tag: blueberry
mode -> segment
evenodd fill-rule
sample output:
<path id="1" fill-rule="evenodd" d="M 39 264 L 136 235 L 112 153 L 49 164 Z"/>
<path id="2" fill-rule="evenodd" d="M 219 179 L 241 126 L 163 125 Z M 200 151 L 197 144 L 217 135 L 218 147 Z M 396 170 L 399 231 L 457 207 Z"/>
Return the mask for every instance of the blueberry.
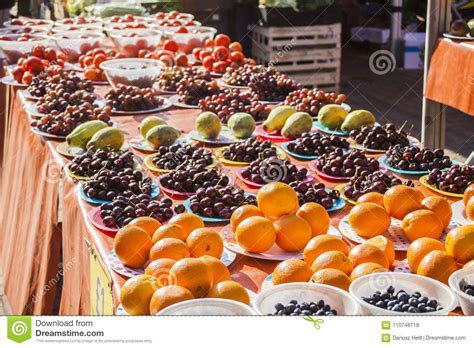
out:
<path id="1" fill-rule="evenodd" d="M 392 294 L 395 292 L 395 288 L 393 286 L 389 286 L 387 289 L 387 293 Z"/>
<path id="2" fill-rule="evenodd" d="M 319 307 L 315 304 L 314 303 L 310 305 L 309 309 L 313 312 L 315 312 L 319 310 Z"/>
<path id="3" fill-rule="evenodd" d="M 302 313 L 301 309 L 300 308 L 296 308 L 293 313 L 295 313 L 299 315 Z"/>
<path id="4" fill-rule="evenodd" d="M 425 308 L 425 312 L 431 312 L 435 311 L 435 308 L 434 308 L 430 306 L 426 306 Z"/>
<path id="5" fill-rule="evenodd" d="M 325 304 L 324 300 L 319 300 L 317 304 L 319 307 L 323 307 Z"/>
<path id="6" fill-rule="evenodd" d="M 402 307 L 401 306 L 403 312 L 406 312 L 410 306 L 409 304 L 403 304 Z"/>
<path id="7" fill-rule="evenodd" d="M 309 310 L 303 310 L 302 313 L 304 315 L 312 315 L 312 312 Z"/>
<path id="8" fill-rule="evenodd" d="M 407 302 L 409 298 L 408 294 L 407 294 L 403 292 L 399 292 L 397 296 L 397 299 L 402 302 Z"/>
<path id="9" fill-rule="evenodd" d="M 379 301 L 375 304 L 377 307 L 384 308 L 386 307 L 386 305 L 383 301 Z"/>
<path id="10" fill-rule="evenodd" d="M 423 296 L 419 298 L 419 302 L 424 303 L 426 303 L 430 300 L 425 296 Z"/>
<path id="11" fill-rule="evenodd" d="M 402 310 L 402 309 L 398 304 L 392 307 L 393 312 L 394 311 L 401 312 Z"/>
<path id="12" fill-rule="evenodd" d="M 419 302 L 417 298 L 413 298 L 413 297 L 409 299 L 408 302 L 409 304 L 413 306 L 417 306 Z"/>
<path id="13" fill-rule="evenodd" d="M 399 303 L 395 300 L 390 300 L 392 301 L 389 301 L 387 305 L 391 307 L 392 307 L 398 304 Z"/>
<path id="14" fill-rule="evenodd" d="M 277 311 L 281 311 L 283 308 L 284 310 L 284 308 L 283 304 L 279 303 L 278 302 L 275 306 L 275 308 Z"/>
<path id="15" fill-rule="evenodd" d="M 362 297 L 362 300 L 366 302 L 370 302 L 372 300 L 368 297 Z"/>
<path id="16" fill-rule="evenodd" d="M 291 304 L 296 305 L 298 303 L 297 300 L 293 300 L 288 303 Z"/>
<path id="17" fill-rule="evenodd" d="M 325 311 L 328 311 L 332 308 L 330 306 L 326 304 L 327 305 L 324 305 L 322 309 Z"/>
<path id="18" fill-rule="evenodd" d="M 433 300 L 430 300 L 425 304 L 430 307 L 436 308 L 437 305 L 437 301 L 432 299 Z"/>
<path id="19" fill-rule="evenodd" d="M 419 312 L 418 308 L 411 306 L 408 308 L 408 312 L 411 313 L 419 313 Z"/>
<path id="20" fill-rule="evenodd" d="M 296 305 L 295 304 L 291 304 L 286 307 L 286 311 L 292 313 L 290 312 L 294 312 L 296 308 Z"/>
<path id="21" fill-rule="evenodd" d="M 424 312 L 426 308 L 426 305 L 423 303 L 419 303 L 417 307 L 420 311 L 420 312 Z"/>
<path id="22" fill-rule="evenodd" d="M 325 315 L 325 311 L 321 309 L 317 311 L 316 314 L 317 316 L 321 316 Z"/>
<path id="23" fill-rule="evenodd" d="M 389 299 L 390 296 L 389 293 L 383 293 L 382 295 L 381 293 L 380 299 L 384 300 Z"/>
<path id="24" fill-rule="evenodd" d="M 418 298 L 422 296 L 421 295 L 419 292 L 414 292 L 412 295 L 412 297 Z"/>

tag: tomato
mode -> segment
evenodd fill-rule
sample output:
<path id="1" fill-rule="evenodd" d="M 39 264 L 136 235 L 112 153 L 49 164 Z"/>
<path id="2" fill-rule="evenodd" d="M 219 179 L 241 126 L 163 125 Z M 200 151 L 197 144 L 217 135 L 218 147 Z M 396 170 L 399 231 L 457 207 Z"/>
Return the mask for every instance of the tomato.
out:
<path id="1" fill-rule="evenodd" d="M 211 56 L 207 56 L 202 60 L 202 64 L 204 68 L 210 71 L 212 70 L 212 67 L 215 62 L 214 58 Z"/>
<path id="2" fill-rule="evenodd" d="M 83 43 L 80 47 L 79 49 L 82 54 L 83 54 L 91 50 L 92 49 L 92 45 L 89 43 Z"/>
<path id="3" fill-rule="evenodd" d="M 242 47 L 240 43 L 238 42 L 233 42 L 229 45 L 229 49 L 232 51 L 237 51 L 242 52 Z"/>
<path id="4" fill-rule="evenodd" d="M 148 45 L 148 43 L 146 39 L 139 39 L 138 41 L 137 39 L 136 46 L 138 50 L 143 49 L 147 49 Z"/>
<path id="5" fill-rule="evenodd" d="M 200 60 L 200 58 L 201 48 L 194 48 L 192 52 L 193 56 L 195 60 Z"/>
<path id="6" fill-rule="evenodd" d="M 189 32 L 187 28 L 183 26 L 181 26 L 177 29 L 176 33 L 187 33 Z"/>
<path id="7" fill-rule="evenodd" d="M 176 65 L 181 66 L 188 66 L 188 58 L 186 54 L 183 53 L 179 53 L 175 58 L 176 62 Z"/>
<path id="8" fill-rule="evenodd" d="M 223 61 L 227 59 L 229 55 L 229 51 L 226 47 L 222 46 L 218 46 L 214 48 L 213 53 L 213 58 L 217 61 Z"/>
<path id="9" fill-rule="evenodd" d="M 152 52 L 148 52 L 148 50 L 143 57 L 143 58 L 150 59 L 155 59 L 155 57 L 153 53 Z"/>
<path id="10" fill-rule="evenodd" d="M 22 78 L 25 72 L 25 70 L 20 66 L 16 66 L 13 70 L 12 68 L 12 72 L 11 72 L 15 81 L 20 82 L 22 81 Z"/>
<path id="11" fill-rule="evenodd" d="M 218 73 L 225 73 L 226 69 L 229 65 L 230 63 L 227 61 L 221 61 L 213 63 L 212 67 L 212 71 Z"/>
<path id="12" fill-rule="evenodd" d="M 92 66 L 93 62 L 93 58 L 88 56 L 85 56 L 84 61 L 83 59 L 84 67 L 88 67 Z"/>
<path id="13" fill-rule="evenodd" d="M 156 59 L 158 59 L 165 55 L 172 56 L 172 57 L 174 56 L 174 52 L 167 50 L 160 50 L 155 52 Z"/>
<path id="14" fill-rule="evenodd" d="M 34 72 L 38 72 L 42 71 L 44 67 L 43 63 L 41 59 L 35 56 L 31 56 L 27 58 L 25 62 L 26 68 L 27 71 Z"/>
<path id="15" fill-rule="evenodd" d="M 165 41 L 163 46 L 164 50 L 168 50 L 173 52 L 177 52 L 178 51 L 178 47 L 177 43 L 173 40 L 165 40 Z"/>
<path id="16" fill-rule="evenodd" d="M 32 53 L 35 57 L 42 58 L 43 58 L 45 49 L 45 46 L 40 44 L 36 44 L 32 49 Z"/>
<path id="17" fill-rule="evenodd" d="M 227 47 L 229 46 L 231 42 L 230 37 L 224 34 L 218 34 L 214 39 L 216 47 L 217 46 L 223 46 Z"/>
<path id="18" fill-rule="evenodd" d="M 214 47 L 215 45 L 215 44 L 214 40 L 210 39 L 206 39 L 204 42 L 204 47 Z"/>
<path id="19" fill-rule="evenodd" d="M 66 60 L 61 59 L 57 59 L 56 63 L 57 61 L 57 63 L 60 67 L 64 67 L 65 61 Z"/>
<path id="20" fill-rule="evenodd" d="M 144 58 L 147 53 L 148 53 L 150 52 L 146 49 L 140 49 L 138 52 L 138 58 Z"/>
<path id="21" fill-rule="evenodd" d="M 104 54 L 96 54 L 93 59 L 93 63 L 96 68 L 99 68 L 101 63 L 107 60 L 107 56 Z"/>
<path id="22" fill-rule="evenodd" d="M 78 62 L 81 67 L 85 67 L 84 60 L 87 56 L 85 55 L 81 55 L 78 60 Z"/>
<path id="23" fill-rule="evenodd" d="M 101 75 L 101 70 L 96 68 L 89 68 L 84 70 L 84 75 L 85 79 L 93 81 L 99 80 Z"/>
<path id="24" fill-rule="evenodd" d="M 57 58 L 56 50 L 55 50 L 51 48 L 47 48 L 44 50 L 43 57 L 49 61 L 55 61 Z"/>
<path id="25" fill-rule="evenodd" d="M 245 58 L 245 57 L 242 52 L 238 51 L 233 51 L 235 52 L 231 52 L 230 56 L 230 60 L 233 62 L 239 62 L 243 63 Z"/>
<path id="26" fill-rule="evenodd" d="M 33 76 L 34 75 L 30 72 L 27 71 L 23 74 L 21 82 L 25 84 L 30 84 L 32 80 Z"/>
<path id="27" fill-rule="evenodd" d="M 106 54 L 106 53 L 103 49 L 97 48 L 94 49 L 90 51 L 92 56 L 94 56 L 98 54 Z"/>
<path id="28" fill-rule="evenodd" d="M 173 56 L 169 55 L 162 55 L 159 59 L 159 61 L 163 62 L 167 67 L 171 67 L 175 65 L 175 61 Z"/>

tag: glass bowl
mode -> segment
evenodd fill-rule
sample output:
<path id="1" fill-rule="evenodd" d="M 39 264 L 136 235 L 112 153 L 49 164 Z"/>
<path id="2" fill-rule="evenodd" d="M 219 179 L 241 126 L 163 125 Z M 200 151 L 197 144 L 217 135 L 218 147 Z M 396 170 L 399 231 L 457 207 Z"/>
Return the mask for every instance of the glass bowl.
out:
<path id="1" fill-rule="evenodd" d="M 192 53 L 192 50 L 197 47 L 203 47 L 206 39 L 212 39 L 217 32 L 216 28 L 203 26 L 201 27 L 188 27 L 189 33 L 179 33 L 168 30 L 166 34 L 177 43 L 179 50 L 180 51 L 188 54 Z"/>
<path id="2" fill-rule="evenodd" d="M 100 67 L 104 72 L 109 82 L 113 88 L 116 88 L 118 84 L 131 85 L 143 88 L 151 88 L 158 77 L 165 68 L 165 64 L 155 59 L 133 58 L 126 59 L 117 59 L 101 62 Z"/>
<path id="3" fill-rule="evenodd" d="M 69 62 L 74 63 L 78 61 L 79 56 L 86 53 L 91 50 L 95 48 L 99 48 L 100 44 L 103 40 L 105 36 L 104 34 L 100 33 L 77 31 L 72 31 L 68 32 L 64 32 L 56 33 L 51 36 L 52 39 L 61 50 L 61 51 L 67 55 Z"/>
<path id="4" fill-rule="evenodd" d="M 38 44 L 41 44 L 45 46 L 49 46 L 48 36 L 44 35 L 32 34 L 27 34 L 31 39 L 23 41 L 17 41 L 23 34 L 8 34 L 4 35 L 0 32 L 0 49 L 6 57 L 8 64 L 16 64 L 19 59 L 29 54 L 34 46 Z"/>
<path id="5" fill-rule="evenodd" d="M 138 53 L 141 49 L 145 49 L 153 51 L 157 48 L 160 42 L 162 36 L 161 32 L 157 30 L 145 29 L 130 29 L 132 30 L 116 31 L 112 31 L 108 33 L 117 48 L 118 51 L 128 57 L 137 57 Z"/>

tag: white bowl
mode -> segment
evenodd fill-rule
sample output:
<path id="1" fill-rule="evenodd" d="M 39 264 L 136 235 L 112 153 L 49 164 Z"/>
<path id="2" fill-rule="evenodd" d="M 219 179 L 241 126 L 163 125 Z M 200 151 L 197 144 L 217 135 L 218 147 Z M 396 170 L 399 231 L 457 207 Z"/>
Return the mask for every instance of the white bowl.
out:
<path id="1" fill-rule="evenodd" d="M 453 273 L 449 278 L 448 282 L 450 286 L 455 292 L 457 296 L 461 306 L 463 313 L 470 316 L 474 315 L 474 296 L 468 295 L 462 291 L 461 292 L 460 285 L 461 281 L 464 280 L 470 284 L 474 284 L 474 267 L 468 267 L 459 270 Z"/>
<path id="2" fill-rule="evenodd" d="M 15 28 L 23 28 L 28 27 L 34 29 L 44 29 L 49 31 L 52 27 L 53 27 L 54 23 L 52 20 L 40 19 L 33 19 L 29 18 L 31 19 L 24 19 L 23 21 L 23 25 L 12 24 L 12 22 L 11 21 L 7 21 L 3 23 L 4 27 Z M 36 22 L 40 22 L 43 24 L 33 24 Z M 29 21 L 30 23 L 31 24 L 26 25 Z"/>
<path id="3" fill-rule="evenodd" d="M 101 43 L 103 43 L 105 36 L 104 34 L 100 33 L 78 30 L 80 31 L 72 31 L 56 33 L 51 36 L 52 39 L 61 50 L 64 54 L 65 53 L 68 57 L 69 62 L 73 63 L 77 61 L 80 55 L 85 54 L 89 51 L 95 48 L 99 48 Z"/>
<path id="4" fill-rule="evenodd" d="M 240 315 L 242 316 L 255 315 L 255 313 L 251 307 L 240 302 L 224 299 L 205 298 L 201 299 L 197 299 L 181 302 L 167 307 L 158 313 L 157 315 L 185 315 L 194 316 L 192 315 L 201 316 L 236 316 Z"/>
<path id="5" fill-rule="evenodd" d="M 360 311 L 359 305 L 347 292 L 332 286 L 320 284 L 300 282 L 277 285 L 264 290 L 258 294 L 253 303 L 253 307 L 258 315 L 264 315 L 273 314 L 275 311 L 275 306 L 278 302 L 286 306 L 290 301 L 295 300 L 299 302 L 316 302 L 321 300 L 330 305 L 332 309 L 336 310 L 338 315 L 358 315 Z"/>
<path id="6" fill-rule="evenodd" d="M 187 54 L 192 53 L 193 49 L 197 47 L 203 47 L 206 39 L 212 39 L 217 32 L 216 28 L 203 26 L 201 27 L 186 27 L 190 32 L 188 33 L 179 33 L 168 30 L 165 34 L 176 42 L 178 46 L 180 51 Z M 193 32 L 191 31 L 197 30 L 199 32 Z"/>
<path id="7" fill-rule="evenodd" d="M 90 22 L 84 23 L 68 23 L 71 18 L 64 19 L 55 21 L 55 25 L 57 27 L 68 27 L 72 26 L 81 28 L 94 27 L 101 27 L 103 22 L 102 18 L 96 17 L 90 17 L 86 18 L 93 21 Z"/>
<path id="8" fill-rule="evenodd" d="M 110 84 L 115 88 L 116 88 L 118 84 L 133 85 L 142 88 L 151 88 L 158 77 L 165 68 L 165 66 L 163 62 L 154 59 L 134 58 L 130 58 L 128 59 L 117 59 L 105 61 L 100 64 L 100 67 L 104 72 Z"/>
<path id="9" fill-rule="evenodd" d="M 108 34 L 111 38 L 120 53 L 122 53 L 128 57 L 138 57 L 138 52 L 142 49 L 146 49 L 150 51 L 154 51 L 158 46 L 160 42 L 162 35 L 160 31 L 152 29 L 127 29 L 125 30 L 108 32 Z M 137 34 L 137 36 L 127 36 L 131 34 Z"/>
<path id="10" fill-rule="evenodd" d="M 352 296 L 360 305 L 364 315 L 446 315 L 457 307 L 457 301 L 454 292 L 446 285 L 436 280 L 426 277 L 413 274 L 390 272 L 379 272 L 367 275 L 359 278 L 352 282 L 348 290 Z M 442 310 L 426 313 L 416 313 L 398 312 L 380 308 L 363 301 L 361 297 L 370 297 L 377 291 L 384 292 L 389 286 L 393 286 L 396 292 L 403 289 L 408 293 L 420 292 L 422 295 L 432 299 L 436 299 L 443 308 Z"/>
<path id="11" fill-rule="evenodd" d="M 80 32 L 93 33 L 97 33 L 101 34 L 103 31 L 103 27 L 101 26 L 93 26 L 81 27 L 74 25 L 59 25 L 61 26 L 56 26 L 51 29 L 51 30 L 53 34 L 60 33 Z"/>
<path id="12" fill-rule="evenodd" d="M 4 36 L 8 37 L 13 41 L 4 40 L 0 40 L 0 49 L 4 54 L 9 64 L 16 64 L 18 60 L 22 57 L 26 57 L 30 54 L 32 49 L 35 45 L 39 44 L 43 45 L 47 47 L 51 45 L 47 35 L 29 34 L 34 40 L 32 41 L 15 41 L 22 36 L 19 34 L 9 34 Z"/>

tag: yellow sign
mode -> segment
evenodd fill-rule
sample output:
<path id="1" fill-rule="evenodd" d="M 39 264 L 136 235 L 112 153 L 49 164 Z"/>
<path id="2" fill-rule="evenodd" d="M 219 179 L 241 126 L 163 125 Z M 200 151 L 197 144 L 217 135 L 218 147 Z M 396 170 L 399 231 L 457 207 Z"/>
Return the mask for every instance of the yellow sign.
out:
<path id="1" fill-rule="evenodd" d="M 112 286 L 112 282 L 109 275 L 100 258 L 94 246 L 86 240 L 85 241 L 89 250 L 90 270 L 90 315 L 114 315 L 114 303 Z"/>

